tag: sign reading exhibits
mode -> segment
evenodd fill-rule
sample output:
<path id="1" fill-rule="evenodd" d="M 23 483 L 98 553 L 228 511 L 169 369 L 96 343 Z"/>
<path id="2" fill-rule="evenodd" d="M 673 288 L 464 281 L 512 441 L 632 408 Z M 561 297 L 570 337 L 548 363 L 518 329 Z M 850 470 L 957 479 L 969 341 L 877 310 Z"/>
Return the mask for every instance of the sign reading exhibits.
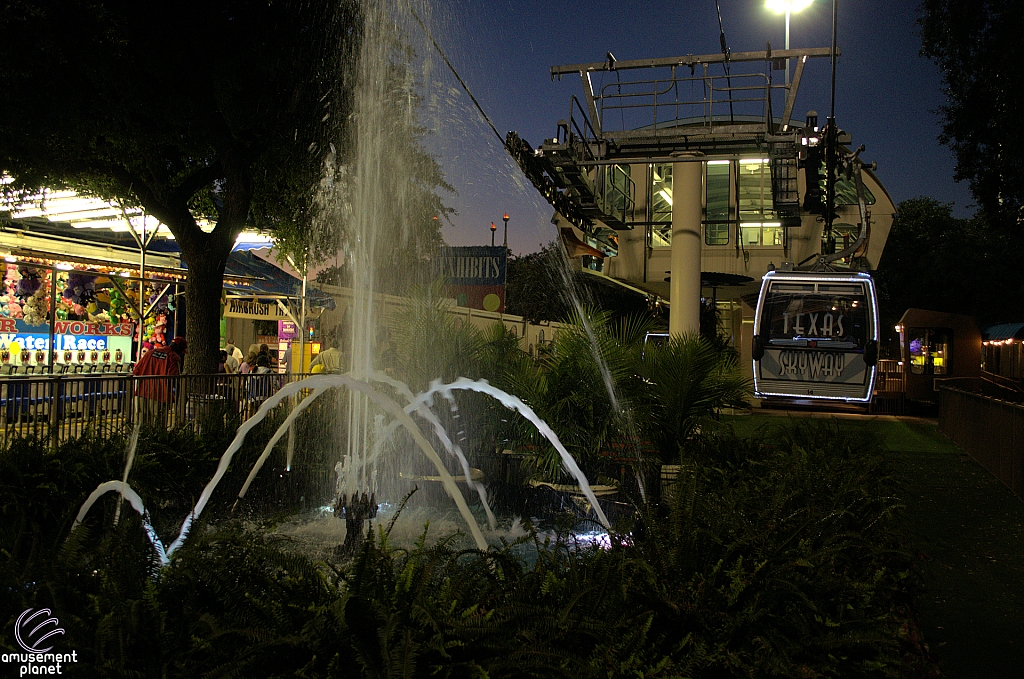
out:
<path id="1" fill-rule="evenodd" d="M 442 247 L 438 265 L 438 276 L 445 281 L 447 294 L 456 299 L 458 305 L 490 311 L 505 312 L 506 248 L 499 246 L 470 246 L 466 247 Z"/>

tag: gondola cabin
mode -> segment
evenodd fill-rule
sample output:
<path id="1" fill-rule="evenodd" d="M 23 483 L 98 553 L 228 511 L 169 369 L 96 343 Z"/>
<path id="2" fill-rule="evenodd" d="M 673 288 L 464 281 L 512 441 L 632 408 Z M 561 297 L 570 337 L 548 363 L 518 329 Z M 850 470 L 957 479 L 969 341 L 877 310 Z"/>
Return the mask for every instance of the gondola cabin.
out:
<path id="1" fill-rule="evenodd" d="M 977 378 L 981 376 L 982 351 L 982 336 L 972 316 L 917 309 L 909 309 L 903 314 L 896 327 L 900 340 L 905 383 L 906 399 L 919 402 L 938 402 L 937 381 L 950 378 Z"/>
<path id="2" fill-rule="evenodd" d="M 755 316 L 752 352 L 755 396 L 764 399 L 823 400 L 862 403 L 870 402 L 875 382 L 879 331 L 875 287 L 870 275 L 859 272 L 770 272 L 763 277 Z"/>

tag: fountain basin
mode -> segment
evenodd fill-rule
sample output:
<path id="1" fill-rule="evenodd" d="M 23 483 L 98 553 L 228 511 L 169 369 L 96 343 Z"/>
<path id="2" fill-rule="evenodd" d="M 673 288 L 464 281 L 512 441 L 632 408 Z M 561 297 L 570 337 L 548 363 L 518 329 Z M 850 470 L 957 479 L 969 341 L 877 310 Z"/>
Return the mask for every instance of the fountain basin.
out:
<path id="1" fill-rule="evenodd" d="M 417 475 L 401 472 L 399 475 L 400 478 L 414 481 L 435 482 L 443 482 L 443 477 L 436 475 Z M 480 482 L 484 477 L 484 472 L 478 468 L 470 468 L 469 482 Z M 467 479 L 465 475 L 454 475 L 450 478 L 458 483 L 466 483 Z"/>

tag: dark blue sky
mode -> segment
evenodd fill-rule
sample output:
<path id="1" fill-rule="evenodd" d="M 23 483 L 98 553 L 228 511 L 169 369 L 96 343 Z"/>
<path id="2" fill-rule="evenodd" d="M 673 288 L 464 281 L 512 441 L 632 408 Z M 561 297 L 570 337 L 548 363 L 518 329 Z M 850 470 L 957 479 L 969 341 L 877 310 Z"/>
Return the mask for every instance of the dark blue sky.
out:
<path id="1" fill-rule="evenodd" d="M 557 120 L 567 117 L 570 95 L 583 96 L 578 76 L 552 82 L 548 72 L 551 65 L 601 61 L 609 50 L 620 60 L 718 52 L 718 23 L 714 0 L 639 1 L 513 0 L 496 1 L 438 0 L 427 21 L 436 38 L 502 135 L 513 129 L 534 146 L 555 134 Z M 951 151 L 938 143 L 939 121 L 936 110 L 943 103 L 939 73 L 931 62 L 919 56 L 916 2 L 889 0 L 839 0 L 839 43 L 842 54 L 838 67 L 836 113 L 839 126 L 853 134 L 854 144 L 866 144 L 865 160 L 878 162 L 878 175 L 896 203 L 921 194 L 955 204 L 955 215 L 973 214 L 973 202 L 965 185 L 954 183 Z M 554 237 L 550 209 L 523 178 L 440 60 L 431 59 L 424 66 L 426 125 L 434 131 L 429 143 L 458 193 L 445 201 L 458 211 L 444 233 L 450 244 L 489 244 L 489 222 L 496 221 L 500 243 L 503 211 L 510 212 L 509 240 L 514 252 L 528 252 Z M 784 18 L 765 9 L 763 0 L 720 0 L 726 37 L 733 52 L 763 50 L 767 40 L 780 50 L 784 43 Z M 810 8 L 791 18 L 791 47 L 829 47 L 831 39 L 831 0 L 816 0 Z M 823 121 L 829 109 L 829 63 L 825 58 L 809 64 L 793 117 L 801 118 L 808 109 L 817 109 Z"/>

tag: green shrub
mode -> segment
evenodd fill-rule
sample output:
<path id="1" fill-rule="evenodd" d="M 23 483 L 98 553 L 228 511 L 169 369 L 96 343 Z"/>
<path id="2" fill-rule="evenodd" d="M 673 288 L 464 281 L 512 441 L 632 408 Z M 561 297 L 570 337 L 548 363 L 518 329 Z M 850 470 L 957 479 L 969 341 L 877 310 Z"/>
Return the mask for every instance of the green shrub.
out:
<path id="1" fill-rule="evenodd" d="M 485 553 L 458 548 L 456 539 L 426 540 L 404 549 L 392 545 L 386 526 L 367 537 L 356 557 L 344 564 L 316 563 L 257 523 L 204 518 L 168 566 L 158 570 L 136 514 L 127 512 L 112 526 L 113 501 L 104 504 L 84 527 L 67 537 L 70 518 L 91 486 L 117 472 L 122 449 L 86 440 L 60 454 L 28 441 L 0 456 L 3 487 L 3 605 L 15 615 L 27 606 L 53 608 L 68 631 L 66 645 L 80 652 L 79 677 L 621 677 L 903 677 L 921 662 L 904 636 L 915 585 L 894 530 L 900 507 L 893 477 L 871 441 L 850 437 L 835 422 L 789 423 L 746 440 L 718 431 L 685 448 L 681 472 L 659 508 L 644 507 L 631 535 L 615 536 L 605 548 L 577 544 L 571 535 L 545 537 L 537 533 Z M 197 469 L 187 474 L 183 457 L 162 454 L 139 468 L 139 481 L 149 492 L 168 483 L 169 510 L 200 488 L 215 460 L 198 441 L 176 433 L 197 457 Z"/>

